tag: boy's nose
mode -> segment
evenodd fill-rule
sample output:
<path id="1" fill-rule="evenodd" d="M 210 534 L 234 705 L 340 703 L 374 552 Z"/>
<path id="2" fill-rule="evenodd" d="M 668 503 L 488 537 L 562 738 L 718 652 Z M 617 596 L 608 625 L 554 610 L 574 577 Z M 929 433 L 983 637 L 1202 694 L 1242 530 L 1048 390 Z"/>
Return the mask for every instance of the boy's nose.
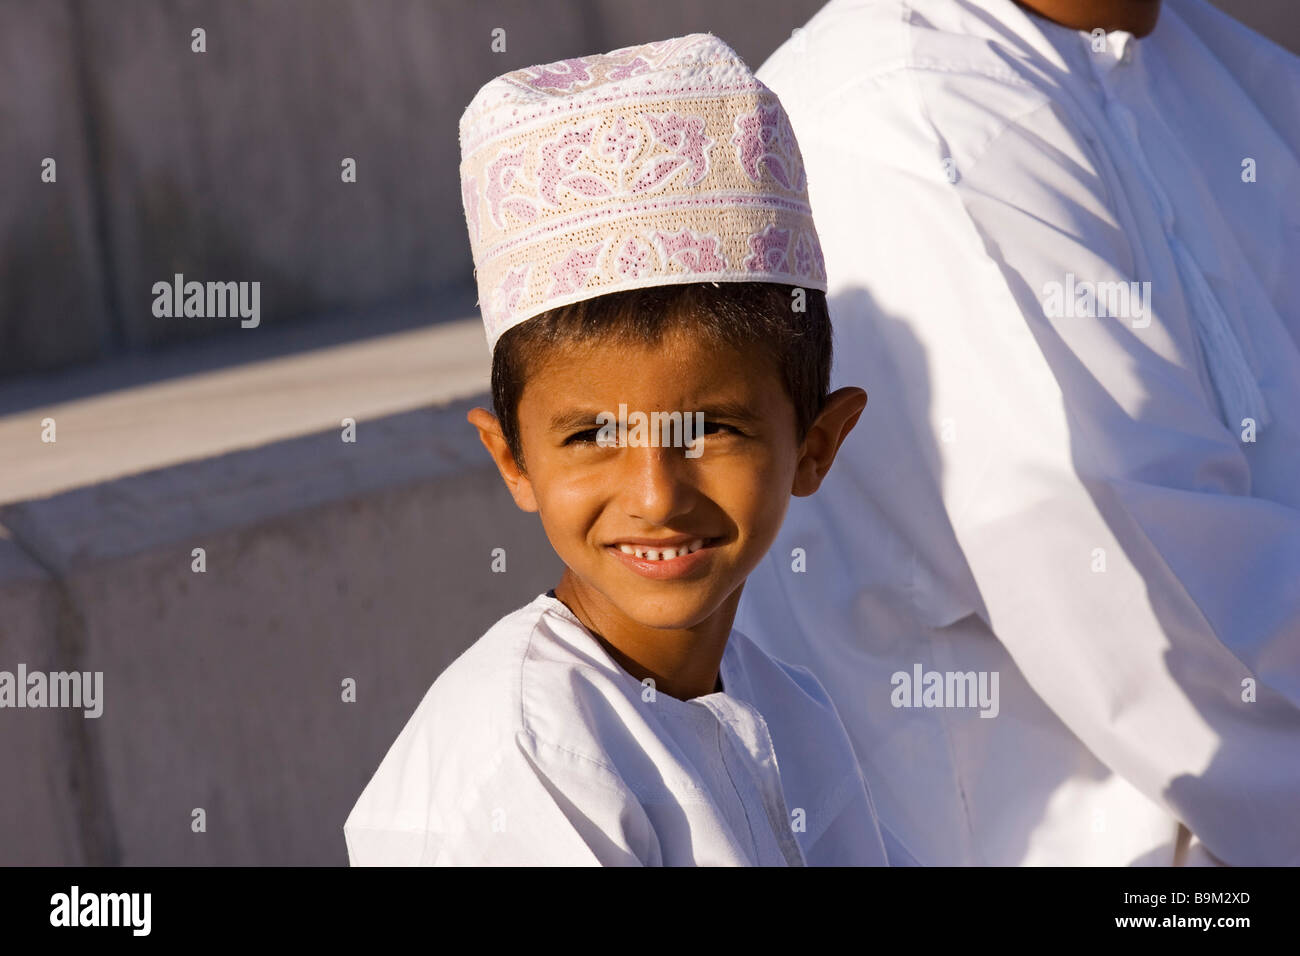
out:
<path id="1" fill-rule="evenodd" d="M 693 507 L 696 492 L 691 477 L 691 460 L 684 455 L 685 449 L 673 447 L 630 447 L 623 449 L 618 478 L 621 486 L 620 495 L 627 513 L 653 524 L 662 525 L 687 512 Z"/>

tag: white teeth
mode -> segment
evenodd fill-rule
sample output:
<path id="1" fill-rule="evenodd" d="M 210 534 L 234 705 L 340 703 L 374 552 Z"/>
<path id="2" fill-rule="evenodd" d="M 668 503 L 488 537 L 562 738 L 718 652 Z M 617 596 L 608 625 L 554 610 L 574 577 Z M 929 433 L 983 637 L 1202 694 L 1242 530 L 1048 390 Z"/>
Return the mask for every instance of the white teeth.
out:
<path id="1" fill-rule="evenodd" d="M 620 552 L 650 561 L 669 560 L 697 551 L 704 546 L 704 539 L 697 539 L 689 543 L 674 548 L 654 549 L 626 544 L 618 545 Z"/>

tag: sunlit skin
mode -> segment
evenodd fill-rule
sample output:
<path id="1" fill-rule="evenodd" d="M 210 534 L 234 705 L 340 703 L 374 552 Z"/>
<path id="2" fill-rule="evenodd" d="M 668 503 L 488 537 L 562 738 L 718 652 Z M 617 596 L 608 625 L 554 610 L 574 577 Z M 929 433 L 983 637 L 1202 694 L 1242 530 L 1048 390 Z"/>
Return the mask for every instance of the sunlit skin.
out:
<path id="1" fill-rule="evenodd" d="M 532 370 L 519 401 L 518 418 L 526 474 L 515 465 L 495 415 L 478 407 L 467 414 L 520 509 L 538 513 L 551 545 L 567 567 L 554 591 L 622 668 L 639 680 L 652 678 L 657 691 L 684 700 L 718 691 L 719 667 L 745 580 L 775 540 L 791 496 L 809 496 L 817 490 L 868 401 L 865 390 L 847 386 L 832 393 L 802 444 L 796 442 L 795 411 L 775 369 L 757 357 L 693 340 L 677 331 L 649 349 L 612 341 L 557 348 Z M 630 411 L 705 411 L 706 432 L 700 457 L 686 458 L 683 448 L 598 445 L 596 415 L 604 410 L 617 414 L 621 402 Z M 627 536 L 663 540 L 679 534 L 710 539 L 708 554 L 679 579 L 650 580 L 629 568 L 609 547 Z M 565 426 L 557 423 L 576 412 L 579 419 Z"/>
<path id="2" fill-rule="evenodd" d="M 1158 19 L 1161 0 L 1015 0 L 1018 4 L 1054 22 L 1072 29 L 1089 31 L 1099 28 L 1107 31 L 1122 30 L 1142 38 L 1154 30 Z"/>

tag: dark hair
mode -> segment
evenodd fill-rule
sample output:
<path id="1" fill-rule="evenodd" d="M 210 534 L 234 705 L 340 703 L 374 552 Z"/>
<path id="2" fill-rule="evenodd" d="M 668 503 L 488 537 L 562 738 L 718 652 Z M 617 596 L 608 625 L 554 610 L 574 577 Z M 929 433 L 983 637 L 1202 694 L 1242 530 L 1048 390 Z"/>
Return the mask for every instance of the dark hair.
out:
<path id="1" fill-rule="evenodd" d="M 804 311 L 796 311 L 795 286 L 763 282 L 703 282 L 618 291 L 546 311 L 504 332 L 494 348 L 491 382 L 494 409 L 510 451 L 522 471 L 525 467 L 516 411 L 529 373 L 552 346 L 607 336 L 629 344 L 657 346 L 670 331 L 686 329 L 714 344 L 727 344 L 739 350 L 755 347 L 778 373 L 795 410 L 797 441 L 802 442 L 828 395 L 832 356 L 832 331 L 824 292 L 804 288 Z"/>

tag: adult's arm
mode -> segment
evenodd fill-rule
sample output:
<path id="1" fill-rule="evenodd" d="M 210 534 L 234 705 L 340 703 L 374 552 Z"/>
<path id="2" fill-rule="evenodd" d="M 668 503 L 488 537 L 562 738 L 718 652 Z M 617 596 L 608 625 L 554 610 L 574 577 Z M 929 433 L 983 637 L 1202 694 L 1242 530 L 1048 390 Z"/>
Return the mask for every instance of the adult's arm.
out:
<path id="1" fill-rule="evenodd" d="M 865 286 L 876 309 L 906 322 L 925 352 L 930 381 L 929 433 L 917 438 L 936 448 L 936 480 L 988 622 L 1035 690 L 1097 757 L 1183 821 L 1218 858 L 1230 864 L 1300 863 L 1300 515 L 1293 502 L 1252 497 L 1251 460 L 1238 435 L 1223 427 L 1200 356 L 1193 323 L 1168 250 L 1139 248 L 1129 240 L 1140 232 L 1109 168 L 1059 105 L 996 80 L 962 87 L 971 102 L 962 130 L 933 129 L 917 74 L 901 72 L 829 94 L 815 120 L 795 113 L 795 128 L 809 165 L 810 191 L 835 296 Z M 1151 321 L 1044 315 L 1043 289 L 1069 275 L 1092 282 L 1153 281 Z M 837 313 L 837 376 L 855 384 L 852 349 L 871 347 L 849 327 L 856 317 Z M 1300 407 L 1271 408 L 1277 427 L 1260 442 L 1293 439 Z M 863 486 L 906 508 L 907 491 L 861 475 Z M 891 109 L 894 122 L 882 128 L 878 117 Z"/>

